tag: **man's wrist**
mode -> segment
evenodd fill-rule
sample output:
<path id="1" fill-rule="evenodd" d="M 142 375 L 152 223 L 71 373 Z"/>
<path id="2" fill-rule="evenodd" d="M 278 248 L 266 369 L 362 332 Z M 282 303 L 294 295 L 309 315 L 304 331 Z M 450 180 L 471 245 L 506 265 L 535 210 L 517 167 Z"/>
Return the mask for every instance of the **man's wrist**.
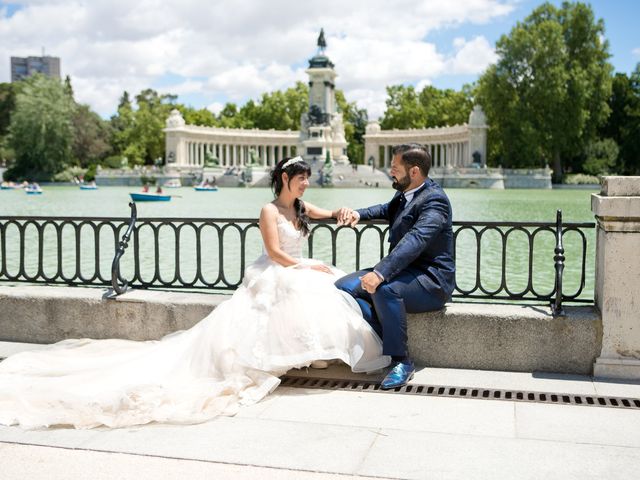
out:
<path id="1" fill-rule="evenodd" d="M 384 282 L 384 276 L 378 271 L 374 269 L 373 272 L 374 273 L 377 275 L 381 282 Z"/>

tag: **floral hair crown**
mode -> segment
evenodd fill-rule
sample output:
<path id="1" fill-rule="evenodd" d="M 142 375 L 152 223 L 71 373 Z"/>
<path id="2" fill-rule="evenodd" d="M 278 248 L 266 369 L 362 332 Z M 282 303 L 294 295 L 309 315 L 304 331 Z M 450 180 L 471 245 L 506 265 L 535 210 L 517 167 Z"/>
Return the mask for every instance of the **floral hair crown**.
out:
<path id="1" fill-rule="evenodd" d="M 297 156 L 290 159 L 286 162 L 284 164 L 282 167 L 282 170 L 286 169 L 288 167 L 293 164 L 301 162 L 305 161 L 304 160 L 301 156 Z"/>

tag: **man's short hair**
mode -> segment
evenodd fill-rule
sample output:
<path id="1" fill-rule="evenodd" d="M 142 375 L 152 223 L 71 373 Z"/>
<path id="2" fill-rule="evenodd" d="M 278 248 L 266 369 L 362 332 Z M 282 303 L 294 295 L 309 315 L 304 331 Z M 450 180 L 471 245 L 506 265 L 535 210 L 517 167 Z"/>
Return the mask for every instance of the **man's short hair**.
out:
<path id="1" fill-rule="evenodd" d="M 431 166 L 431 155 L 427 147 L 424 145 L 416 143 L 411 143 L 407 144 L 403 144 L 397 145 L 392 148 L 392 155 L 399 155 L 407 169 L 417 165 L 425 177 L 427 176 Z"/>

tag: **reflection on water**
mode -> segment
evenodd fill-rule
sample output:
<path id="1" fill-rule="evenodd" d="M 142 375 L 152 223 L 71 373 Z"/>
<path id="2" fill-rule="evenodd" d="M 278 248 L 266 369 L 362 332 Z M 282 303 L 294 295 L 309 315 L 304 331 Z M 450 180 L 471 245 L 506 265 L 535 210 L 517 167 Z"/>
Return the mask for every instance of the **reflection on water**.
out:
<path id="1" fill-rule="evenodd" d="M 137 267 L 144 280 L 153 281 L 157 263 L 160 281 L 169 281 L 177 274 L 185 282 L 197 281 L 197 262 L 199 257 L 202 281 L 215 282 L 222 274 L 227 282 L 238 283 L 243 267 L 263 253 L 258 228 L 248 230 L 242 259 L 239 230 L 227 228 L 220 246 L 217 230 L 205 225 L 197 236 L 194 228 L 187 226 L 178 231 L 166 224 L 159 229 L 158 243 L 154 243 L 152 229 L 148 225 L 139 229 L 129 249 L 138 251 L 140 262 L 136 267 L 131 252 L 126 252 L 121 265 L 122 276 L 129 279 Z M 457 283 L 461 290 L 471 290 L 478 286 L 485 292 L 495 291 L 504 283 L 510 293 L 518 293 L 532 288 L 539 294 L 548 294 L 554 287 L 553 251 L 556 240 L 551 232 L 541 232 L 533 239 L 523 230 L 484 232 L 479 241 L 472 230 L 461 230 L 458 235 L 456 247 Z M 77 234 L 70 224 L 63 229 L 59 239 L 52 225 L 40 231 L 33 225 L 26 226 L 25 256 L 20 257 L 19 227 L 16 222 L 7 225 L 0 241 L 7 271 L 15 275 L 23 264 L 27 275 L 38 275 L 39 256 L 43 257 L 42 273 L 50 277 L 60 273 L 67 278 L 79 274 L 85 279 L 108 278 L 117 240 L 113 230 L 104 228 L 96 235 L 91 228 L 82 228 Z M 448 189 L 456 221 L 554 221 L 556 209 L 562 209 L 565 222 L 591 222 L 590 192 L 582 190 L 478 190 Z M 28 196 L 20 191 L 0 191 L 0 216 L 44 216 L 129 217 L 128 192 L 134 190 L 126 187 L 103 187 L 96 191 L 82 191 L 74 187 L 46 187 L 43 196 Z M 186 187 L 175 191 L 180 197 L 168 202 L 138 204 L 138 217 L 142 219 L 154 217 L 201 218 L 257 218 L 261 205 L 273 199 L 269 189 L 221 189 L 217 192 L 196 192 Z M 345 205 L 360 207 L 386 201 L 394 194 L 391 188 L 377 189 L 309 189 L 304 196 L 307 201 L 329 209 Z M 564 236 L 565 260 L 564 292 L 572 295 L 579 290 L 582 264 L 582 238 L 577 232 L 569 232 Z M 345 228 L 339 231 L 336 244 L 336 265 L 345 272 L 356 269 L 356 237 L 353 231 Z M 381 245 L 379 234 L 372 230 L 364 233 L 361 240 L 360 267 L 372 266 L 387 249 L 386 239 Z M 591 228 L 587 233 L 586 285 L 582 297 L 593 298 L 595 231 Z M 322 227 L 314 234 L 313 257 L 330 263 L 332 259 L 331 234 Z M 44 249 L 38 252 L 38 235 L 43 237 Z M 533 255 L 528 255 L 531 242 Z M 503 245 L 508 253 L 503 256 Z"/>

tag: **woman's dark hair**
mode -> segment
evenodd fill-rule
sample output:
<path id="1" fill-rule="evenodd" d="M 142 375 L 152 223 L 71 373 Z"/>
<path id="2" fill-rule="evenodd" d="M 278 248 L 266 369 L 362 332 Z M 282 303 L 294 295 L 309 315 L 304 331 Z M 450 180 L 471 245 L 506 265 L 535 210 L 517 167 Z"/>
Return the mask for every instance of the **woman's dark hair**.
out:
<path id="1" fill-rule="evenodd" d="M 276 197 L 280 195 L 284 184 L 282 177 L 283 172 L 289 176 L 288 186 L 294 176 L 301 174 L 311 175 L 311 168 L 307 163 L 301 160 L 288 164 L 284 169 L 283 166 L 292 158 L 285 158 L 278 162 L 276 166 L 271 173 L 271 187 Z M 309 233 L 309 220 L 304 203 L 297 197 L 294 202 L 294 207 L 296 215 L 296 220 L 298 228 L 306 235 Z"/>

